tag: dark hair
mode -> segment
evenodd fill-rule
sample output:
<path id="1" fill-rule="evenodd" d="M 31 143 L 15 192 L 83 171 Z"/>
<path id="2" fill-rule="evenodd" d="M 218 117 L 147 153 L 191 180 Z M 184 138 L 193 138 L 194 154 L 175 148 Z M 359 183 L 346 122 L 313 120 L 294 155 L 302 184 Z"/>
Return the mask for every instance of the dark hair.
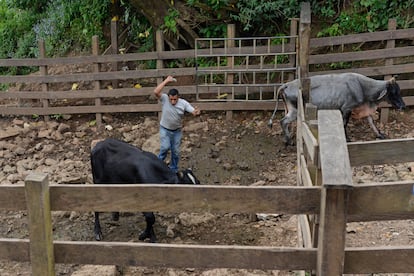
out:
<path id="1" fill-rule="evenodd" d="M 175 96 L 175 95 L 179 95 L 179 91 L 177 89 L 173 88 L 174 89 L 170 89 L 168 93 L 168 95 Z"/>

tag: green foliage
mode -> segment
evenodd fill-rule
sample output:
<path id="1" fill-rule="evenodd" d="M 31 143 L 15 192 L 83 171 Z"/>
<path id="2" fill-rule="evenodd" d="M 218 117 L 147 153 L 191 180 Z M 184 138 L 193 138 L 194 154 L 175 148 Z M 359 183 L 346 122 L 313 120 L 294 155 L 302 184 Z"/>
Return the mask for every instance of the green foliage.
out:
<path id="1" fill-rule="evenodd" d="M 195 9 L 199 12 L 199 18 L 200 22 L 197 26 L 196 30 L 201 37 L 209 38 L 218 37 L 226 37 L 227 25 L 229 23 L 230 15 L 227 10 L 233 6 L 232 1 L 226 0 L 187 0 L 187 5 Z"/>
<path id="2" fill-rule="evenodd" d="M 19 41 L 20 39 L 20 44 L 27 48 L 35 45 L 35 41 L 30 33 L 32 24 L 36 21 L 36 17 L 28 12 L 23 10 L 16 9 L 10 8 L 0 1 L 0 58 L 8 58 L 15 57 L 17 52 L 19 52 L 18 45 L 19 47 Z"/>
<path id="3" fill-rule="evenodd" d="M 217 25 L 212 25 L 205 28 L 200 29 L 200 36 L 205 38 L 224 37 L 227 31 L 227 24 L 219 24 Z"/>
<path id="4" fill-rule="evenodd" d="M 63 115 L 61 114 L 52 114 L 54 115 L 50 115 L 50 118 L 58 121 L 59 120 L 63 118 Z"/>
<path id="5" fill-rule="evenodd" d="M 42 39 L 46 42 L 47 52 L 51 55 L 60 55 L 65 54 L 70 50 L 82 51 L 90 48 L 90 43 L 92 35 L 97 35 L 103 39 L 102 25 L 109 20 L 108 15 L 110 2 L 97 0 L 89 1 L 75 0 L 71 1 L 59 0 L 55 0 L 50 2 L 42 19 L 35 25 L 33 29 L 36 35 L 37 40 Z"/>
<path id="6" fill-rule="evenodd" d="M 398 27 L 406 28 L 414 26 L 414 0 L 406 1 L 369 0 L 363 0 L 361 1 L 355 1 L 349 6 L 338 12 L 339 14 L 333 23 L 329 26 L 325 27 L 322 31 L 318 33 L 318 36 L 334 36 L 352 33 L 372 32 L 382 30 L 386 30 L 388 25 L 388 20 L 391 18 L 396 18 Z M 317 10 L 313 9 L 312 12 L 317 15 Z"/>
<path id="7" fill-rule="evenodd" d="M 244 31 L 249 31 L 254 30 L 264 35 L 270 35 L 275 29 L 279 22 L 286 20 L 291 13 L 296 13 L 298 5 L 297 1 L 286 0 L 273 1 L 251 0 L 239 0 L 236 5 L 238 9 L 238 13 L 230 15 L 234 20 L 241 23 Z"/>
<path id="8" fill-rule="evenodd" d="M 164 24 L 160 27 L 162 28 L 164 32 L 170 32 L 174 34 L 177 34 L 177 31 L 176 20 L 179 16 L 179 12 L 175 9 L 169 9 L 168 11 L 168 15 L 164 17 Z"/>
<path id="9" fill-rule="evenodd" d="M 44 9 L 47 7 L 49 0 L 6 0 L 6 2 L 9 7 L 13 7 L 19 9 L 26 10 L 35 13 L 39 14 L 44 12 Z"/>

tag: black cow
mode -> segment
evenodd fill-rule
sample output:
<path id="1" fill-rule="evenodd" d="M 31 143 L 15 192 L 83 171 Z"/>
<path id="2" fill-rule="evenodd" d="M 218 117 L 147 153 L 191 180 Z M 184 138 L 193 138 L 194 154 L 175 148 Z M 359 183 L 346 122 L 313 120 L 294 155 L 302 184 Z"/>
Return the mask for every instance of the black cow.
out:
<path id="1" fill-rule="evenodd" d="M 172 172 L 165 163 L 152 153 L 144 151 L 134 146 L 122 141 L 110 138 L 105 139 L 105 140 L 98 142 L 91 152 L 91 161 L 93 180 L 95 184 L 138 184 L 142 183 L 157 184 L 199 184 L 200 182 L 194 175 L 190 169 L 177 173 Z M 140 234 L 139 239 L 142 240 L 149 238 L 150 242 L 156 242 L 156 237 L 153 228 L 155 221 L 155 217 L 153 212 L 143 212 L 146 222 L 146 229 Z M 95 222 L 94 231 L 96 240 L 102 240 L 102 235 L 99 218 L 99 212 L 95 212 Z M 117 220 L 120 213 L 114 213 L 113 219 Z"/>

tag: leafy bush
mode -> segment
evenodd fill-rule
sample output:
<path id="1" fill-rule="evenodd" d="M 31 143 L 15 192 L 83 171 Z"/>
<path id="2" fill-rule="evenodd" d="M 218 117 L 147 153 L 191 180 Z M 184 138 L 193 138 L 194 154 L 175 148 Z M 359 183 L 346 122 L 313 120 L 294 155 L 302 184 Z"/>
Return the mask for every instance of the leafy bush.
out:
<path id="1" fill-rule="evenodd" d="M 397 20 L 397 25 L 401 28 L 414 27 L 414 0 L 406 1 L 367 0 L 363 0 L 361 1 L 353 1 L 351 5 L 338 12 L 339 16 L 335 19 L 334 23 L 328 26 L 321 31 L 317 36 L 332 36 L 353 33 L 372 32 L 387 29 L 389 19 L 394 18 Z"/>
<path id="2" fill-rule="evenodd" d="M 36 35 L 36 40 L 43 39 L 46 43 L 48 55 L 60 55 L 65 54 L 70 50 L 82 51 L 86 49 L 90 49 L 91 37 L 98 34 L 102 41 L 103 35 L 102 26 L 109 21 L 108 15 L 110 2 L 97 0 L 89 1 L 75 0 L 71 1 L 59 0 L 53 0 L 48 6 L 42 19 L 35 25 L 33 29 Z"/>

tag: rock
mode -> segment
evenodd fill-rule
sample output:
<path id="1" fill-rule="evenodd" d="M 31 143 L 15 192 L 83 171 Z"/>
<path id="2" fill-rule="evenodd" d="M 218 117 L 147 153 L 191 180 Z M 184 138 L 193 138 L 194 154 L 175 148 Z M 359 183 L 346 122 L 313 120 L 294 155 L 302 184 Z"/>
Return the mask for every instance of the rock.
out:
<path id="1" fill-rule="evenodd" d="M 18 129 L 12 128 L 7 128 L 4 130 L 0 130 L 0 139 L 2 139 L 12 137 L 19 135 L 20 131 Z"/>
<path id="2" fill-rule="evenodd" d="M 17 168 L 15 166 L 5 165 L 3 168 L 3 172 L 7 174 L 15 173 L 17 172 Z"/>
<path id="3" fill-rule="evenodd" d="M 160 147 L 159 137 L 159 133 L 157 131 L 157 133 L 153 135 L 143 143 L 142 148 L 142 150 L 151 152 L 157 155 L 158 155 Z"/>
<path id="4" fill-rule="evenodd" d="M 261 180 L 260 180 L 256 182 L 251 184 L 251 186 L 263 186 L 267 183 L 265 181 Z"/>
<path id="5" fill-rule="evenodd" d="M 78 270 L 73 272 L 70 276 L 93 276 L 97 275 L 102 276 L 114 276 L 118 275 L 117 271 L 116 266 L 112 265 L 82 265 Z"/>
<path id="6" fill-rule="evenodd" d="M 233 168 L 231 164 L 232 163 L 229 163 L 227 162 L 223 164 L 223 168 L 228 171 L 232 170 Z"/>
<path id="7" fill-rule="evenodd" d="M 55 150 L 55 145 L 53 144 L 46 144 L 48 145 L 44 145 L 43 148 L 43 152 L 48 154 L 49 153 L 53 153 Z"/>
<path id="8" fill-rule="evenodd" d="M 208 131 L 208 124 L 207 122 L 203 122 L 193 123 L 189 122 L 183 129 L 183 131 L 193 132 L 201 130 Z"/>
<path id="9" fill-rule="evenodd" d="M 70 130 L 70 126 L 68 124 L 60 123 L 57 129 L 57 132 L 58 130 L 61 134 L 62 133 L 66 132 Z"/>
<path id="10" fill-rule="evenodd" d="M 27 150 L 22 147 L 17 146 L 19 147 L 15 148 L 14 153 L 17 155 L 23 155 L 26 151 Z"/>
<path id="11" fill-rule="evenodd" d="M 189 213 L 182 213 L 178 215 L 179 224 L 180 223 L 186 227 L 193 226 L 203 224 L 205 224 L 212 220 L 216 219 L 216 216 L 210 213 L 199 213 L 195 214 Z"/>
<path id="12" fill-rule="evenodd" d="M 53 130 L 57 129 L 57 128 L 59 125 L 59 123 L 55 121 L 48 121 L 46 124 L 48 129 Z"/>
<path id="13" fill-rule="evenodd" d="M 20 119 L 16 118 L 14 118 L 12 122 L 13 125 L 22 126 L 24 125 L 24 121 Z"/>
<path id="14" fill-rule="evenodd" d="M 50 134 L 51 131 L 48 129 L 42 129 L 44 130 L 40 130 L 38 133 L 38 138 L 48 138 Z"/>
<path id="15" fill-rule="evenodd" d="M 248 163 L 243 161 L 239 162 L 237 162 L 237 165 L 238 169 L 243 170 L 241 171 L 246 171 L 250 170 L 250 167 Z"/>
<path id="16" fill-rule="evenodd" d="M 57 164 L 57 161 L 51 158 L 46 158 L 44 162 L 45 165 L 49 166 L 53 166 L 53 165 Z"/>

